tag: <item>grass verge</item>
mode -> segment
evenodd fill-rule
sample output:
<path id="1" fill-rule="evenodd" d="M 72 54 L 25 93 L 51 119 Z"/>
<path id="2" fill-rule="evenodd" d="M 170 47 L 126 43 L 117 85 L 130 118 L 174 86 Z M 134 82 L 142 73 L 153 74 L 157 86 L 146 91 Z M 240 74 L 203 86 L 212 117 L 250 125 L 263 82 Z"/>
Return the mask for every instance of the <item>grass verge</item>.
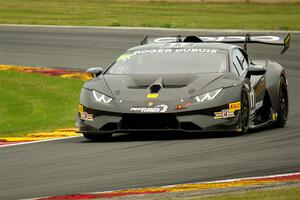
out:
<path id="1" fill-rule="evenodd" d="M 300 3 L 278 4 L 231 3 L 207 3 L 175 2 L 153 1 L 122 1 L 112 0 L 110 1 L 100 0 L 10 0 L 0 0 L 0 24 L 31 24 L 54 25 L 109 26 L 154 27 L 175 28 L 199 28 L 238 29 L 260 29 L 283 30 L 300 30 Z"/>
<path id="2" fill-rule="evenodd" d="M 214 196 L 201 197 L 179 198 L 182 200 L 276 200 L 298 200 L 300 195 L 300 187 L 293 187 L 289 188 L 283 188 L 267 190 L 257 190 L 245 192 L 235 193 L 230 193 L 222 195 Z M 168 200 L 177 200 L 177 198 L 172 199 L 172 198 Z"/>
<path id="3" fill-rule="evenodd" d="M 74 127 L 76 113 L 78 105 L 80 91 L 83 81 L 78 79 L 72 79 L 48 76 L 37 74 L 31 74 L 12 71 L 0 71 L 0 137 L 9 136 L 22 136 L 28 133 L 51 130 L 59 128 Z"/>

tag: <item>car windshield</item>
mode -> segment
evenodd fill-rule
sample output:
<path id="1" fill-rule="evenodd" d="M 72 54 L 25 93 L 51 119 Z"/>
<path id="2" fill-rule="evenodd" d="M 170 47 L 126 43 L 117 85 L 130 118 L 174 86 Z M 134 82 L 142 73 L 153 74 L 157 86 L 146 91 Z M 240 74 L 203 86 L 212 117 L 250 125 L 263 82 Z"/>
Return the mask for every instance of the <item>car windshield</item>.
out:
<path id="1" fill-rule="evenodd" d="M 173 49 L 153 49 L 133 51 L 126 52 L 125 54 L 121 55 L 108 71 L 109 74 L 166 74 L 209 73 L 219 73 L 223 72 L 227 70 L 227 60 L 228 54 L 226 50 L 206 49 L 185 48 Z"/>

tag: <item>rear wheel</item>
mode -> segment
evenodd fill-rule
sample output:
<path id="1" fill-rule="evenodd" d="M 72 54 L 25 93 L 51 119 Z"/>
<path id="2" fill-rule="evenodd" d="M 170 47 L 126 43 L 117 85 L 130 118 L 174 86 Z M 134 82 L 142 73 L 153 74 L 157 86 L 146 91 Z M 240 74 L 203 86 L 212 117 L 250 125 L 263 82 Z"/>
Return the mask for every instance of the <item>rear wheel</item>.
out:
<path id="1" fill-rule="evenodd" d="M 241 104 L 240 117 L 240 121 L 241 133 L 244 134 L 248 132 L 249 128 L 250 112 L 250 108 L 249 99 L 247 93 L 245 89 L 242 90 L 241 99 Z"/>
<path id="2" fill-rule="evenodd" d="M 282 77 L 280 82 L 279 95 L 278 105 L 277 120 L 276 119 L 275 126 L 278 127 L 284 127 L 286 124 L 288 117 L 288 101 L 287 88 L 286 83 L 283 77 Z"/>
<path id="3" fill-rule="evenodd" d="M 112 135 L 113 134 L 95 134 L 83 133 L 83 135 L 86 139 L 96 141 L 106 141 L 110 139 Z"/>

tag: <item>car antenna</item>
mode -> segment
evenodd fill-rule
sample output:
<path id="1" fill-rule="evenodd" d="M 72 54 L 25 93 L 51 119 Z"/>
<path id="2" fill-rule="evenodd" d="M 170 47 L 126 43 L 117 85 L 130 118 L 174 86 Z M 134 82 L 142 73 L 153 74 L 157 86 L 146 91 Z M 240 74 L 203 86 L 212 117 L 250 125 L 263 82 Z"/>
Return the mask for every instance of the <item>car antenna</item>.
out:
<path id="1" fill-rule="evenodd" d="M 247 33 L 245 37 L 244 45 L 244 49 L 247 53 L 247 43 L 250 42 L 251 38 L 249 33 Z"/>
<path id="2" fill-rule="evenodd" d="M 182 36 L 180 35 L 178 35 L 176 41 L 177 42 L 182 42 Z"/>
<path id="3" fill-rule="evenodd" d="M 141 45 L 147 44 L 148 42 L 148 35 L 146 35 L 142 38 L 141 43 Z"/>

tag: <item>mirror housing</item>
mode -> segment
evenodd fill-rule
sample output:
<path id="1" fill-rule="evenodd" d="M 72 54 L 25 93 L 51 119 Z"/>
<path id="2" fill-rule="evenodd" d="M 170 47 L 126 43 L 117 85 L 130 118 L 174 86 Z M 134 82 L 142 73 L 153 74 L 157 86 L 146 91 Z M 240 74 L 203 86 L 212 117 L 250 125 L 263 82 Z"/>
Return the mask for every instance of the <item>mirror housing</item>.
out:
<path id="1" fill-rule="evenodd" d="M 264 75 L 266 72 L 266 68 L 264 67 L 255 67 L 251 65 L 250 65 L 248 69 L 248 74 L 251 75 Z"/>
<path id="2" fill-rule="evenodd" d="M 99 67 L 92 67 L 94 68 L 90 68 L 86 70 L 86 73 L 90 74 L 94 77 L 96 77 L 102 74 L 103 70 L 103 68 Z"/>

